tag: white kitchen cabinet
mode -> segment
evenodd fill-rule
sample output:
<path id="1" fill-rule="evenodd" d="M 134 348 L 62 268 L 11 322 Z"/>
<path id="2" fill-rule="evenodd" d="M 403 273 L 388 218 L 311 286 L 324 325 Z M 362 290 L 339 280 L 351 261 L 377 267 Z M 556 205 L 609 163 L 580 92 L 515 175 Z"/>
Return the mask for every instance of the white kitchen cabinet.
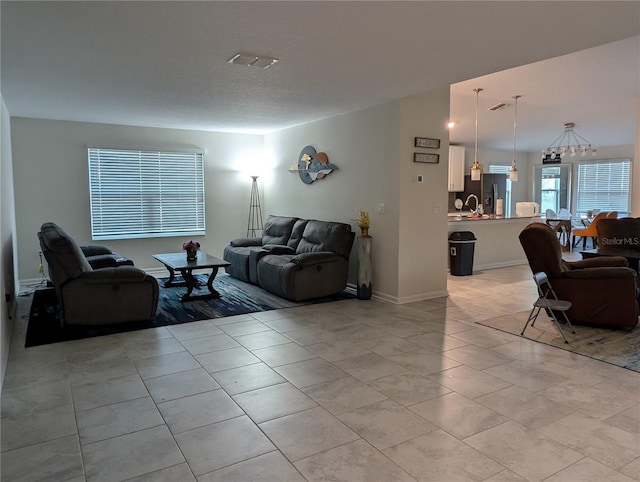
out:
<path id="1" fill-rule="evenodd" d="M 464 191 L 465 160 L 465 150 L 464 146 L 449 146 L 448 182 L 448 192 L 460 192 Z"/>

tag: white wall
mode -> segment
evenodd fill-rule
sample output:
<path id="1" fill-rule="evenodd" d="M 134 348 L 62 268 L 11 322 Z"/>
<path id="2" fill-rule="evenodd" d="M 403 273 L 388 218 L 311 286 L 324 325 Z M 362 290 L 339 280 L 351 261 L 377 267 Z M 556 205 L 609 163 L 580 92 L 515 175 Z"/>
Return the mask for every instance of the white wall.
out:
<path id="1" fill-rule="evenodd" d="M 269 134 L 265 138 L 265 149 L 274 153 L 276 166 L 271 185 L 265 189 L 272 193 L 268 203 L 269 213 L 306 217 L 354 223 L 356 209 L 361 208 L 369 211 L 372 224 L 370 232 L 373 238 L 373 291 L 375 296 L 401 303 L 446 295 L 447 237 L 447 198 L 448 132 L 445 127 L 449 114 L 449 87 L 443 89 Z M 300 152 L 307 144 L 327 153 L 330 161 L 338 166 L 338 170 L 309 185 L 303 184 L 295 173 L 286 172 L 292 163 L 296 162 Z M 441 139 L 441 149 L 427 151 L 440 154 L 440 164 L 413 163 L 413 153 L 426 151 L 414 148 L 415 136 Z M 351 257 L 350 281 L 355 282 L 355 257 Z M 423 174 L 424 182 L 419 184 L 415 181 L 418 174 Z M 379 204 L 385 204 L 385 214 L 378 213 Z M 433 211 L 436 204 L 440 208 L 438 213 Z"/>
<path id="2" fill-rule="evenodd" d="M 264 188 L 268 194 L 267 214 L 288 215 L 351 223 L 355 231 L 359 231 L 354 220 L 358 208 L 369 212 L 372 225 L 370 231 L 372 236 L 373 276 L 372 286 L 375 295 L 390 298 L 397 297 L 398 273 L 398 146 L 398 102 L 387 104 L 299 126 L 274 133 L 265 136 L 265 150 L 274 156 L 275 166 L 270 183 Z M 330 162 L 336 164 L 339 169 L 309 185 L 302 183 L 297 173 L 288 173 L 288 168 L 298 160 L 300 152 L 307 145 L 327 154 Z M 350 282 L 355 283 L 355 256 L 351 256 Z M 378 203 L 385 203 L 386 214 L 378 214 Z"/>
<path id="3" fill-rule="evenodd" d="M 38 279 L 39 249 L 37 233 L 42 222 L 54 221 L 81 244 L 91 244 L 87 157 L 86 146 L 169 148 L 195 147 L 205 149 L 206 216 L 207 236 L 198 239 L 206 252 L 220 256 L 230 239 L 246 235 L 251 185 L 251 178 L 240 170 L 252 161 L 245 157 L 248 153 L 261 151 L 263 140 L 262 136 L 151 128 L 20 118 L 11 118 L 15 191 L 19 279 Z M 119 253 L 134 260 L 136 266 L 146 269 L 162 267 L 152 257 L 153 253 L 181 251 L 183 238 L 151 238 L 137 240 L 103 241 L 93 244 L 106 244 Z"/>
<path id="4" fill-rule="evenodd" d="M 2 298 L 0 314 L 0 387 L 4 378 L 13 323 L 11 310 L 15 307 L 18 285 L 17 281 L 15 247 L 14 239 L 15 233 L 15 211 L 11 143 L 11 134 L 9 114 L 0 95 L 0 236 L 1 253 L 0 258 L 0 291 Z M 11 302 L 7 302 L 7 295 Z"/>
<path id="5" fill-rule="evenodd" d="M 398 266 L 399 280 L 397 301 L 401 303 L 442 296 L 446 296 L 447 282 L 446 278 L 447 262 L 447 228 L 448 194 L 447 188 L 448 166 L 448 130 L 446 126 L 449 116 L 449 87 L 405 98 L 400 101 L 400 147 L 397 162 L 399 169 L 399 257 Z M 414 136 L 441 139 L 440 150 L 418 149 L 414 147 Z M 431 152 L 440 154 L 440 162 L 436 164 L 413 163 L 413 152 Z M 423 183 L 416 182 L 417 175 L 423 175 Z"/>

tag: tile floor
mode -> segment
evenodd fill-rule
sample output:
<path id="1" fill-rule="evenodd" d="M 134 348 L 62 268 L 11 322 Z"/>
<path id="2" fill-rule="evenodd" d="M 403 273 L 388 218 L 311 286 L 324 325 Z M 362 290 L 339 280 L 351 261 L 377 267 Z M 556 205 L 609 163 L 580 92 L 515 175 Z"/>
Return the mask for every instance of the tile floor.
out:
<path id="1" fill-rule="evenodd" d="M 26 320 L 17 320 L 2 397 L 2 481 L 269 481 L 532 481 L 567 482 L 640 481 L 640 374 L 477 325 L 473 322 L 529 309 L 536 295 L 527 265 L 475 273 L 472 277 L 449 277 L 450 297 L 400 306 L 376 301 L 349 300 L 23 349 Z M 27 312 L 29 300 L 22 299 L 20 314 Z"/>

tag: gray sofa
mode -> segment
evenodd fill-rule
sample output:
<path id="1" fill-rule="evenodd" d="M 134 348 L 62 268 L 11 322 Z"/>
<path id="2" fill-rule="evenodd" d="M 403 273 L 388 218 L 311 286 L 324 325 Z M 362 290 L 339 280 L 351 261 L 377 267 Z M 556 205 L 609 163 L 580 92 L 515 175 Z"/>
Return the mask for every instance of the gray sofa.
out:
<path id="1" fill-rule="evenodd" d="M 344 223 L 302 219 L 271 215 L 264 224 L 262 237 L 237 238 L 231 241 L 229 246 L 224 249 L 223 258 L 231 264 L 226 270 L 228 274 L 240 280 L 258 285 L 276 295 L 294 301 L 300 301 L 335 294 L 346 288 L 347 283 L 349 259 L 355 234 L 349 225 Z"/>
<path id="2" fill-rule="evenodd" d="M 156 313 L 159 291 L 157 280 L 143 271 L 133 266 L 131 261 L 114 253 L 106 253 L 104 248 L 93 247 L 85 250 L 91 256 L 99 256 L 94 261 L 97 266 L 110 265 L 94 269 L 91 265 L 82 250 L 73 239 L 54 223 L 44 223 L 38 235 L 42 252 L 47 261 L 52 283 L 63 312 L 64 323 L 72 325 L 98 325 L 148 320 Z"/>

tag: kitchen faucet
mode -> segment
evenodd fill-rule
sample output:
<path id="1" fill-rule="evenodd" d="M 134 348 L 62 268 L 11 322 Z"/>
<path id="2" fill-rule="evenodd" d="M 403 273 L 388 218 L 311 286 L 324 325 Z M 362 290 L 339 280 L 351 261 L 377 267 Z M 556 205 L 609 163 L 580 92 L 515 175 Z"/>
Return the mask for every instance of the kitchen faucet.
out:
<path id="1" fill-rule="evenodd" d="M 472 215 L 473 214 L 476 214 L 479 206 L 479 202 L 478 197 L 474 194 L 470 194 L 467 198 L 465 202 L 465 205 L 469 206 L 469 201 L 472 197 L 473 198 L 476 200 L 476 205 L 475 209 L 471 210 Z"/>

